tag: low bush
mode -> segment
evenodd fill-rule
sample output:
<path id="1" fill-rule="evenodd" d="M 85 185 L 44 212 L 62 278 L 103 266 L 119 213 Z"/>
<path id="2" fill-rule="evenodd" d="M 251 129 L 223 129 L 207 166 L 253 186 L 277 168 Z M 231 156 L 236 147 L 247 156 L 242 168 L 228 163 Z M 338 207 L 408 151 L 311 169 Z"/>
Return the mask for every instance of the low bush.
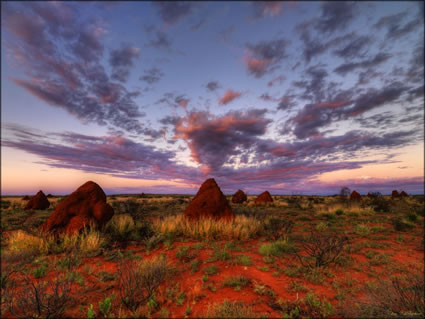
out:
<path id="1" fill-rule="evenodd" d="M 300 299 L 296 301 L 284 301 L 279 300 L 279 304 L 283 313 L 283 318 L 325 318 L 332 314 L 334 310 L 330 302 L 324 298 L 320 298 L 313 293 L 307 293 L 305 297 Z"/>
<path id="2" fill-rule="evenodd" d="M 121 299 L 124 305 L 129 309 L 135 312 L 139 306 L 145 304 L 150 298 L 160 284 L 164 281 L 169 268 L 164 257 L 158 257 L 150 260 L 136 261 L 131 260 L 121 264 L 119 274 L 118 283 Z"/>
<path id="3" fill-rule="evenodd" d="M 395 218 L 394 217 L 391 221 L 396 231 L 406 231 L 410 230 L 416 226 L 410 222 L 406 221 L 403 219 L 399 217 Z"/>
<path id="4" fill-rule="evenodd" d="M 311 268 L 326 266 L 336 263 L 343 254 L 347 245 L 349 244 L 349 238 L 345 235 L 341 235 L 329 232 L 320 232 L 314 229 L 312 229 L 309 236 L 304 236 L 298 239 L 299 248 L 299 252 L 294 252 L 300 262 L 304 267 Z M 300 254 L 302 251 L 306 253 L 306 256 Z"/>
<path id="5" fill-rule="evenodd" d="M 225 281 L 224 280 L 223 287 L 233 287 L 235 291 L 239 291 L 242 288 L 250 284 L 251 283 L 250 279 L 241 276 L 237 276 L 235 277 L 228 277 Z"/>
<path id="6" fill-rule="evenodd" d="M 209 304 L 206 316 L 208 318 L 258 318 L 261 316 L 254 312 L 251 306 L 247 306 L 242 303 L 234 301 L 233 302 L 225 300 L 223 303 L 214 305 L 213 307 Z"/>
<path id="7" fill-rule="evenodd" d="M 270 233 L 271 237 L 275 240 L 282 239 L 287 239 L 293 228 L 294 224 L 294 222 L 290 220 L 279 218 L 274 218 L 275 217 L 268 219 L 268 220 L 265 224 L 265 230 Z"/>
<path id="8" fill-rule="evenodd" d="M 265 244 L 261 245 L 259 249 L 259 253 L 264 256 L 280 256 L 285 253 L 295 252 L 296 248 L 290 243 L 286 240 L 281 240 L 273 243 Z"/>
<path id="9" fill-rule="evenodd" d="M 401 276 L 395 277 L 390 280 L 379 279 L 374 285 L 365 285 L 366 299 L 368 302 L 360 304 L 361 308 L 368 311 L 369 315 L 377 317 L 393 317 L 414 316 L 425 317 L 425 304 L 423 272 L 416 272 L 413 270 L 408 272 Z"/>
<path id="10" fill-rule="evenodd" d="M 35 282 L 26 276 L 23 279 L 24 285 L 14 285 L 10 287 L 4 292 L 3 296 L 7 308 L 14 317 L 21 318 L 54 318 L 61 317 L 65 310 L 72 300 L 71 293 L 70 295 L 73 281 L 62 277 L 51 280 L 40 282 Z"/>

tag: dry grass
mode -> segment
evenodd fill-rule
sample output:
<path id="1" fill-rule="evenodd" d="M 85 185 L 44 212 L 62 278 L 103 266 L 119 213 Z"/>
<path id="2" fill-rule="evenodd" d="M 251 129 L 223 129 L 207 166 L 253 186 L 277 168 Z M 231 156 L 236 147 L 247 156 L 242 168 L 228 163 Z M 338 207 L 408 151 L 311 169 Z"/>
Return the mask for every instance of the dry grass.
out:
<path id="1" fill-rule="evenodd" d="M 154 228 L 159 232 L 163 234 L 172 233 L 178 236 L 182 236 L 197 239 L 223 239 L 227 240 L 231 239 L 238 240 L 246 240 L 255 237 L 264 228 L 264 224 L 255 218 L 243 216 L 236 216 L 233 221 L 229 221 L 209 219 L 201 219 L 198 221 L 191 221 L 185 218 L 184 215 L 178 215 L 174 216 L 170 216 L 163 219 L 154 221 Z"/>
<path id="2" fill-rule="evenodd" d="M 21 230 L 12 233 L 8 240 L 8 250 L 13 254 L 17 253 L 22 254 L 30 254 L 32 253 L 37 254 L 41 254 L 43 255 L 48 253 L 49 249 L 49 244 L 50 238 L 43 239 L 33 235 L 27 233 Z"/>
<path id="3" fill-rule="evenodd" d="M 117 233 L 122 234 L 132 231 L 135 227 L 135 223 L 133 218 L 130 215 L 126 214 L 123 214 L 119 215 L 114 215 L 110 221 L 109 220 L 109 225 L 106 227 L 111 227 L 113 231 Z"/>
<path id="4" fill-rule="evenodd" d="M 105 238 L 100 234 L 100 232 L 91 227 L 90 228 L 86 228 L 82 234 L 78 236 L 79 238 L 79 244 L 80 252 L 84 255 L 90 255 L 97 252 L 102 246 L 105 242 Z"/>

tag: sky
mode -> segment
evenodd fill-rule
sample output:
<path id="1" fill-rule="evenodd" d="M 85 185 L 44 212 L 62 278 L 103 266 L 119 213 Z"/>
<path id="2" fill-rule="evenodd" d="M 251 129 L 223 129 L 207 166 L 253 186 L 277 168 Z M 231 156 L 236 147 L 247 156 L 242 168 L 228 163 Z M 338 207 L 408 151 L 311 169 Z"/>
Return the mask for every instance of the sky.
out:
<path id="1" fill-rule="evenodd" d="M 336 2 L 306 1 L 220 2 L 79 2 L 35 2 L 1 1 L 1 195 L 33 194 L 41 189 L 47 194 L 68 194 L 88 180 L 96 181 L 108 194 L 125 193 L 167 193 L 194 194 L 205 179 L 214 177 L 224 193 L 231 194 L 240 188 L 250 194 L 257 194 L 267 190 L 274 194 L 336 194 L 344 186 L 361 193 L 376 192 L 387 194 L 395 189 L 414 194 L 424 194 L 424 6 L 422 1 Z"/>

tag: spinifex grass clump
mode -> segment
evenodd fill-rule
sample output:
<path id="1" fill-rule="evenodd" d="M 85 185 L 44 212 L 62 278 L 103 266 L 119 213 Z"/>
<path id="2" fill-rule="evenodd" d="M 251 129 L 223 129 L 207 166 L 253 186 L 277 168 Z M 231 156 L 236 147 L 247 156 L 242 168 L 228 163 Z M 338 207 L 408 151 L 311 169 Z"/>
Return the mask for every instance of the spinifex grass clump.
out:
<path id="1" fill-rule="evenodd" d="M 176 215 L 167 217 L 161 220 L 156 220 L 154 223 L 154 227 L 159 232 L 163 234 L 169 233 L 173 233 L 177 236 L 181 236 L 194 239 L 206 239 L 210 240 L 219 239 L 229 240 L 233 239 L 238 240 L 245 240 L 254 238 L 262 231 L 264 227 L 263 223 L 256 219 L 251 217 L 240 216 L 236 216 L 233 221 L 219 220 L 204 218 L 197 221 L 187 219 L 182 215 Z"/>

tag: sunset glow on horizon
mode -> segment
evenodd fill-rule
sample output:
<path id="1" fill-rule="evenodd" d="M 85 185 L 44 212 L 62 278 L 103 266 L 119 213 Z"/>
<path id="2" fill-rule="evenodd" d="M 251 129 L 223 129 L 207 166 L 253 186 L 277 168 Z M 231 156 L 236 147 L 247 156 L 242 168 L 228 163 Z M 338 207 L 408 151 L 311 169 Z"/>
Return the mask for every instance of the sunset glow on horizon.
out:
<path id="1" fill-rule="evenodd" d="M 195 194 L 203 181 L 213 176 L 224 193 L 231 194 L 242 188 L 249 196 L 267 190 L 274 194 L 333 195 L 345 186 L 362 194 L 373 192 L 388 194 L 394 189 L 412 194 L 424 194 L 424 6 L 422 1 L 400 2 L 164 2 L 36 2 L 2 1 L 1 93 L 1 195 L 33 195 L 39 190 L 56 195 L 69 194 L 89 179 L 98 183 L 107 194 L 155 193 L 160 194 Z"/>

